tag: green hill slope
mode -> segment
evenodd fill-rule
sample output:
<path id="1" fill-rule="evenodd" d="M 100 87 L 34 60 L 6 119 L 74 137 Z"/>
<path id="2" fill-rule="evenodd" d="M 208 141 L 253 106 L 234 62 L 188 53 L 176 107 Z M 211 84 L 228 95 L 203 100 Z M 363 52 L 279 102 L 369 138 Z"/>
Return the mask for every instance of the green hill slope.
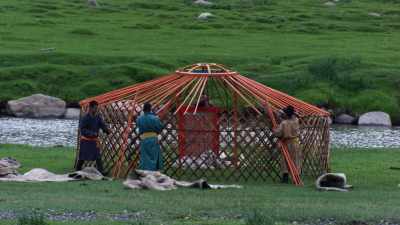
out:
<path id="1" fill-rule="evenodd" d="M 396 120 L 400 120 L 400 62 L 400 3 L 396 0 L 341 0 L 334 6 L 328 6 L 319 0 L 214 0 L 213 6 L 205 7 L 193 5 L 190 0 L 99 0 L 100 7 L 95 9 L 87 6 L 86 0 L 2 0 L 0 6 L 0 100 L 4 101 L 39 92 L 63 98 L 70 102 L 134 83 L 144 81 L 170 72 L 181 66 L 197 62 L 218 62 L 260 82 L 316 104 L 323 104 L 342 111 L 350 111 L 356 114 L 371 110 L 383 110 L 389 112 Z M 202 12 L 210 12 L 216 16 L 206 21 L 198 21 L 197 16 Z"/>

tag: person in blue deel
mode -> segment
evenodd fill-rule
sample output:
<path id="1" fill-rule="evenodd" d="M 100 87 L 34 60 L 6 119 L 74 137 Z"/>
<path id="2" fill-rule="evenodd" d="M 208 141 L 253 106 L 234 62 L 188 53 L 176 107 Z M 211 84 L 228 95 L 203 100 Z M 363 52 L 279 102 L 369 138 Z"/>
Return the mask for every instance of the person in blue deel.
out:
<path id="1" fill-rule="evenodd" d="M 100 129 L 108 135 L 110 132 L 106 125 L 102 119 L 97 113 L 98 103 L 95 101 L 91 101 L 89 104 L 89 109 L 87 114 L 82 117 L 79 127 L 81 136 L 80 139 L 80 144 L 79 157 L 76 166 L 76 170 L 81 170 L 84 163 L 84 161 L 96 161 L 97 170 L 103 174 L 103 168 L 99 146 L 98 139 Z"/>
<path id="2" fill-rule="evenodd" d="M 140 147 L 140 160 L 139 169 L 143 170 L 158 171 L 162 170 L 163 166 L 163 159 L 161 154 L 161 150 L 160 146 L 158 142 L 158 134 L 163 130 L 163 126 L 158 116 L 152 112 L 152 107 L 150 103 L 145 103 L 143 107 L 143 114 L 138 118 L 136 122 L 139 132 L 141 140 Z"/>

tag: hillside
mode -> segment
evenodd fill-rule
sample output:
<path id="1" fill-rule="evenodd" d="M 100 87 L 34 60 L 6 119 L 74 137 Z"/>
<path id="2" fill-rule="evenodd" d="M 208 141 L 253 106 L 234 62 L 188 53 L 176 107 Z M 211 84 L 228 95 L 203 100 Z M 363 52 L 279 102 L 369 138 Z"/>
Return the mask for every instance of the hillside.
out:
<path id="1" fill-rule="evenodd" d="M 214 5 L 206 7 L 193 5 L 190 0 L 98 0 L 100 7 L 91 9 L 84 0 L 2 0 L 0 6 L 0 102 L 39 92 L 63 98 L 70 102 L 76 102 L 80 99 L 134 83 L 144 81 L 173 71 L 179 67 L 197 62 L 219 62 L 267 85 L 284 91 L 314 104 L 325 105 L 340 111 L 349 111 L 356 115 L 369 110 L 382 110 L 390 113 L 395 120 L 400 121 L 400 23 L 400 0 L 341 0 L 334 6 L 328 6 L 322 0 L 214 0 Z M 211 19 L 202 22 L 196 18 L 202 12 L 210 12 L 216 16 Z"/>

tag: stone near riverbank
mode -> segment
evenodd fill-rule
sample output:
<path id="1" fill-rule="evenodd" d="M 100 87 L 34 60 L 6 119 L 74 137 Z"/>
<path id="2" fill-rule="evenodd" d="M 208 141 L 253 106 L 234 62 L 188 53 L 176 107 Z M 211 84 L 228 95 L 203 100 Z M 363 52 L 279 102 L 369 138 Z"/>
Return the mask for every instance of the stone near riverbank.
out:
<path id="1" fill-rule="evenodd" d="M 65 119 L 79 119 L 80 117 L 80 109 L 78 108 L 67 108 L 64 116 Z"/>
<path id="2" fill-rule="evenodd" d="M 22 98 L 15 100 L 8 101 L 7 106 L 9 112 L 13 115 L 17 117 L 44 118 L 59 118 L 63 116 L 66 110 L 66 102 L 58 98 L 41 94 L 35 94 L 30 96 Z"/>
<path id="3" fill-rule="evenodd" d="M 369 112 L 362 115 L 360 117 L 358 121 L 358 125 L 364 125 L 383 126 L 392 126 L 391 119 L 388 113 L 382 112 L 377 111 L 375 112 Z"/>
<path id="4" fill-rule="evenodd" d="M 353 124 L 355 122 L 356 118 L 351 116 L 347 114 L 341 114 L 336 117 L 335 116 L 334 122 L 337 124 Z"/>

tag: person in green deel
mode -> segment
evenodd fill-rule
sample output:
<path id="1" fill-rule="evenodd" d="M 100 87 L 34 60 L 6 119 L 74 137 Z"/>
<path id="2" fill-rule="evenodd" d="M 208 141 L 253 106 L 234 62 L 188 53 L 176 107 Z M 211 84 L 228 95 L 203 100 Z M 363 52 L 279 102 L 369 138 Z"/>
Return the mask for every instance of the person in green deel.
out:
<path id="1" fill-rule="evenodd" d="M 141 140 L 140 147 L 140 160 L 139 169 L 143 170 L 158 171 L 162 170 L 163 166 L 163 160 L 160 146 L 158 142 L 158 134 L 163 130 L 163 126 L 158 116 L 152 112 L 152 107 L 150 103 L 145 103 L 143 107 L 143 114 L 138 118 L 136 122 L 139 132 Z"/>

